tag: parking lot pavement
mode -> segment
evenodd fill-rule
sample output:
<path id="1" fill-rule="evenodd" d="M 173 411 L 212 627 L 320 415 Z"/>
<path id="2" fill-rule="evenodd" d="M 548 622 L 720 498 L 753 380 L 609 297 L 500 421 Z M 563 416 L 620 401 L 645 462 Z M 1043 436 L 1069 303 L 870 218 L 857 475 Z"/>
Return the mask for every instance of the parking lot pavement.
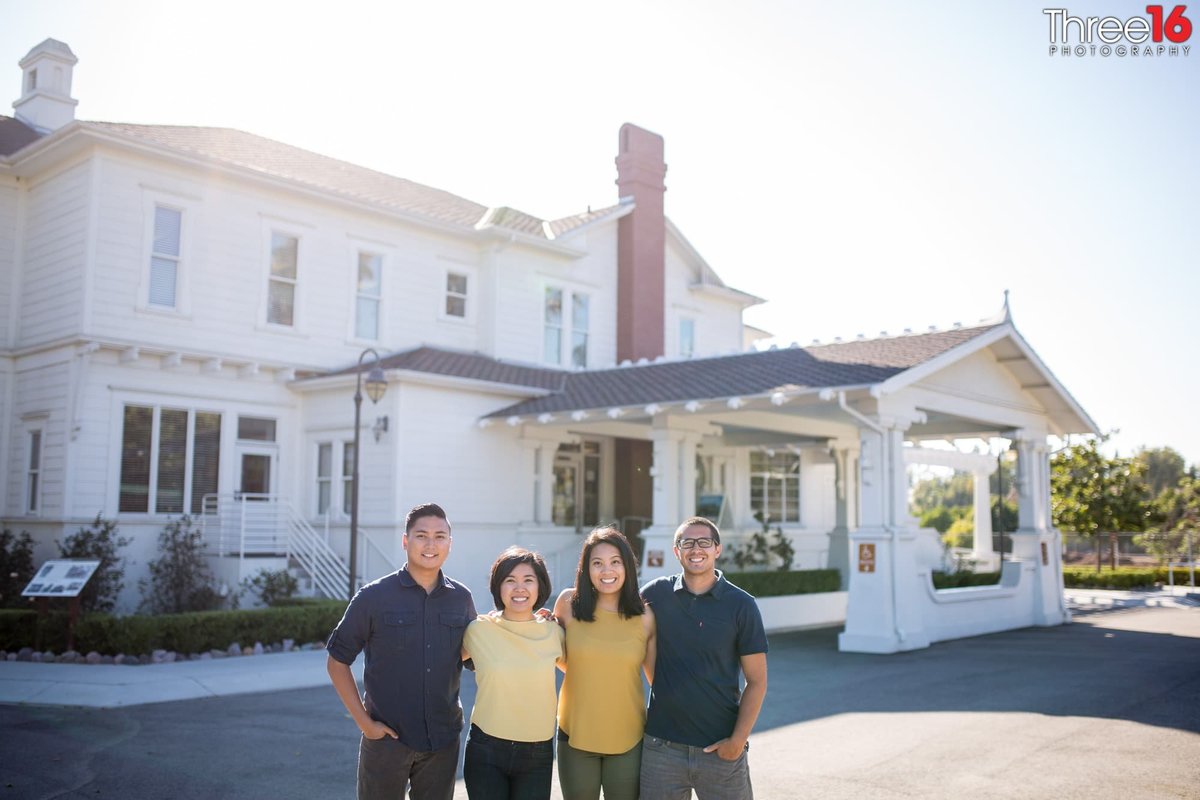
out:
<path id="1" fill-rule="evenodd" d="M 751 766 L 757 798 L 1084 798 L 1176 798 L 1200 795 L 1200 608 L 1140 608 L 1079 615 L 1071 625 L 1028 629 L 938 644 L 925 650 L 884 656 L 837 653 L 835 629 L 773 636 L 768 699 L 751 744 Z M 357 732 L 331 688 L 321 687 L 103 709 L 0 705 L 0 798 L 168 797 L 175 798 L 353 798 Z M 471 679 L 464 680 L 464 704 L 469 708 L 474 692 Z M 460 781 L 456 797 L 467 797 Z"/>

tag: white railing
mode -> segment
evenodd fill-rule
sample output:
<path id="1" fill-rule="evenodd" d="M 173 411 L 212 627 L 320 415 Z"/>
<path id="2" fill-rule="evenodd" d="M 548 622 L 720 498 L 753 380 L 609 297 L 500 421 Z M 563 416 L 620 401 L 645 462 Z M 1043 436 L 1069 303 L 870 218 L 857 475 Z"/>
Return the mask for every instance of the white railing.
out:
<path id="1" fill-rule="evenodd" d="M 244 559 L 248 556 L 283 556 L 309 576 L 316 591 L 330 598 L 344 598 L 349 582 L 349 573 L 345 564 L 324 538 L 282 498 L 276 495 L 243 493 L 235 495 L 208 494 L 202 499 L 201 529 L 209 553 L 224 557 L 238 557 L 240 575 L 244 570 Z"/>

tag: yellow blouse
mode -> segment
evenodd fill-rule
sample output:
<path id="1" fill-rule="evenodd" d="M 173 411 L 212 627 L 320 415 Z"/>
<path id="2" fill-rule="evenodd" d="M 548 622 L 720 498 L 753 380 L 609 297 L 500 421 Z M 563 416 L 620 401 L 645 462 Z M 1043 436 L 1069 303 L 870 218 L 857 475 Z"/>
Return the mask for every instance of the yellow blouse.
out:
<path id="1" fill-rule="evenodd" d="M 616 612 L 596 609 L 594 622 L 568 621 L 566 634 L 567 668 L 558 703 L 559 727 L 568 735 L 573 748 L 596 753 L 612 755 L 627 752 L 643 737 L 646 703 L 641 667 L 645 657 L 647 637 L 642 616 L 623 618 Z"/>
<path id="2" fill-rule="evenodd" d="M 477 692 L 470 720 L 489 735 L 514 741 L 534 742 L 552 739 L 555 733 L 556 661 L 562 656 L 564 633 L 555 621 L 536 619 L 525 622 L 508 621 L 498 616 L 481 615 L 465 630 L 464 645 L 475 665 Z"/>

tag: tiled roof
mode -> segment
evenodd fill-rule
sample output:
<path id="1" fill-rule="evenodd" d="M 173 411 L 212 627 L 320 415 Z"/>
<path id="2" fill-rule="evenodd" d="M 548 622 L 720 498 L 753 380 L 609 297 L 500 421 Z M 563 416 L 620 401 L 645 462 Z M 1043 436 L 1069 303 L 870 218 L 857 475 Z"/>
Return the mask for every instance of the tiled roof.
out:
<path id="1" fill-rule="evenodd" d="M 416 214 L 439 222 L 468 227 L 474 226 L 487 211 L 486 207 L 450 193 L 235 129 L 222 128 L 133 124 L 102 122 L 83 122 L 82 127 L 104 133 L 110 133 L 291 181 L 322 191 L 396 211 Z"/>
<path id="2" fill-rule="evenodd" d="M 522 401 L 488 416 L 499 417 L 595 409 L 655 403 L 665 403 L 757 395 L 785 387 L 831 388 L 877 384 L 993 329 L 995 324 L 937 332 L 805 347 L 798 347 L 711 358 L 657 363 L 604 370 L 565 373 L 562 389 L 545 396 Z"/>
<path id="3" fill-rule="evenodd" d="M 0 156 L 7 156 L 42 137 L 40 133 L 14 118 L 0 115 Z"/>
<path id="4" fill-rule="evenodd" d="M 409 370 L 426 373 L 482 381 L 511 386 L 522 386 L 538 392 L 561 390 L 565 378 L 569 373 L 556 369 L 535 367 L 511 363 L 477 353 L 446 350 L 425 346 L 389 355 L 381 359 L 381 366 L 387 370 Z M 352 374 L 359 368 L 355 365 L 326 375 Z M 363 370 L 369 369 L 372 363 L 366 363 Z"/>
<path id="5" fill-rule="evenodd" d="M 589 209 L 584 213 L 561 218 L 556 220 L 549 221 L 545 224 L 549 227 L 552 236 L 557 237 L 602 218 L 607 217 L 629 204 L 625 202 L 595 210 Z"/>
<path id="6" fill-rule="evenodd" d="M 467 228 L 497 227 L 544 239 L 549 239 L 611 213 L 617 206 L 549 221 L 509 207 L 491 208 L 444 191 L 235 129 L 223 128 L 96 122 L 80 122 L 83 128 L 124 137 L 302 184 L 314 189 L 399 212 L 414 214 L 436 222 Z"/>

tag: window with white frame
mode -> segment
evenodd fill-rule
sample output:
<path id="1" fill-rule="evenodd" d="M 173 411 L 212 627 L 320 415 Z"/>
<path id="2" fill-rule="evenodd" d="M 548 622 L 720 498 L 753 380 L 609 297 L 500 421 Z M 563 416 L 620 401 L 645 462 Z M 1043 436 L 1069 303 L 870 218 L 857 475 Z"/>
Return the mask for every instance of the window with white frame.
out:
<path id="1" fill-rule="evenodd" d="M 357 276 L 355 336 L 360 339 L 375 340 L 379 338 L 379 328 L 381 293 L 381 276 L 383 259 L 381 255 L 367 252 L 359 252 Z"/>
<path id="2" fill-rule="evenodd" d="M 467 274 L 449 271 L 446 278 L 445 316 L 463 319 L 467 318 L 467 305 L 469 281 Z"/>
<path id="3" fill-rule="evenodd" d="M 29 454 L 26 486 L 27 486 L 25 511 L 30 514 L 38 514 L 41 509 L 42 440 L 42 430 L 38 429 L 28 431 Z"/>
<path id="4" fill-rule="evenodd" d="M 118 508 L 120 512 L 165 513 L 201 513 L 204 495 L 216 493 L 218 489 L 221 429 L 221 413 L 129 404 L 124 406 Z"/>
<path id="5" fill-rule="evenodd" d="M 267 323 L 292 327 L 294 323 L 298 277 L 298 237 L 284 233 L 272 232 L 270 252 L 270 271 L 268 286 Z"/>
<path id="6" fill-rule="evenodd" d="M 689 317 L 682 317 L 679 321 L 679 355 L 684 358 L 691 358 L 695 352 L 695 320 Z"/>
<path id="7" fill-rule="evenodd" d="M 152 243 L 150 258 L 147 304 L 152 307 L 172 309 L 177 307 L 181 256 L 182 210 L 162 205 L 155 205 Z"/>
<path id="8" fill-rule="evenodd" d="M 560 287 L 546 286 L 544 298 L 544 325 L 543 358 L 546 363 L 557 365 L 567 363 L 575 367 L 586 367 L 588 363 L 590 316 L 590 296 L 584 293 L 569 291 Z M 569 307 L 570 317 L 565 316 Z M 563 348 L 569 348 L 565 353 Z"/>
<path id="9" fill-rule="evenodd" d="M 771 523 L 799 523 L 800 455 L 789 450 L 757 450 L 750 453 L 750 498 L 752 510 L 763 512 Z"/>
<path id="10" fill-rule="evenodd" d="M 351 504 L 353 484 L 354 442 L 350 440 L 343 443 L 342 454 L 342 486 L 343 490 L 342 503 L 343 512 L 348 516 L 351 512 Z"/>
<path id="11" fill-rule="evenodd" d="M 317 487 L 317 515 L 325 515 L 330 509 L 332 499 L 333 477 L 333 443 L 318 443 L 317 448 L 317 471 L 316 475 Z"/>
<path id="12" fill-rule="evenodd" d="M 573 291 L 572 296 L 571 339 L 571 365 L 580 368 L 586 368 L 588 361 L 589 315 L 590 300 L 588 295 Z"/>

